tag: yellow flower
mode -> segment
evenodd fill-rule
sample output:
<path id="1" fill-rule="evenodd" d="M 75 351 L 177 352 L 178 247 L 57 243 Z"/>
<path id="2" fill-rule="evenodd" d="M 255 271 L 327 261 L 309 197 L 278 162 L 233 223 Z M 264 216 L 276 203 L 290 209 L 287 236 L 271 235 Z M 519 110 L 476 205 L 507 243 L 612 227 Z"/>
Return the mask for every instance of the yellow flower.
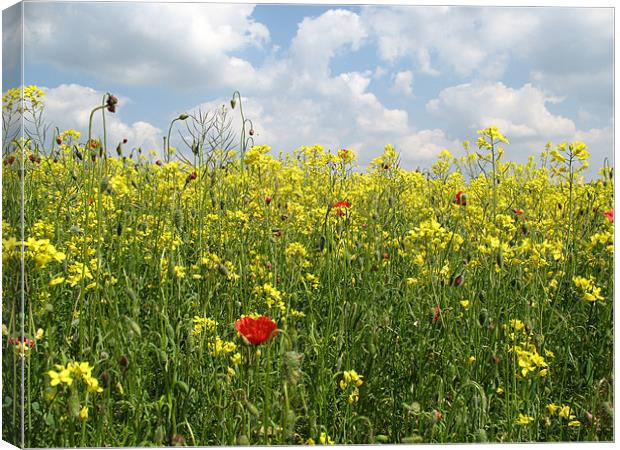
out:
<path id="1" fill-rule="evenodd" d="M 79 416 L 80 420 L 85 421 L 88 419 L 88 408 L 89 407 L 85 406 L 80 410 Z"/>
<path id="2" fill-rule="evenodd" d="M 241 363 L 242 359 L 241 354 L 237 352 L 238 353 L 236 353 L 230 357 L 230 360 L 233 365 L 238 365 Z"/>
<path id="3" fill-rule="evenodd" d="M 515 423 L 518 425 L 527 425 L 531 423 L 534 419 L 533 417 L 521 414 L 519 414 L 519 416 Z"/>
<path id="4" fill-rule="evenodd" d="M 306 444 L 309 445 L 314 445 L 316 444 L 313 438 L 309 438 L 306 440 Z"/>
<path id="5" fill-rule="evenodd" d="M 572 421 L 568 422 L 568 426 L 572 428 L 580 427 L 581 423 L 579 420 L 570 420 Z"/>
<path id="6" fill-rule="evenodd" d="M 320 444 L 325 445 L 327 444 L 332 445 L 335 443 L 326 432 L 321 432 L 319 439 Z"/>
<path id="7" fill-rule="evenodd" d="M 460 301 L 461 306 L 466 309 L 468 309 L 470 304 L 470 301 L 468 300 L 464 300 Z"/>
<path id="8" fill-rule="evenodd" d="M 549 414 L 553 415 L 560 407 L 556 405 L 553 403 L 546 405 L 546 408 L 549 413 Z"/>
<path id="9" fill-rule="evenodd" d="M 60 276 L 60 277 L 53 278 L 49 283 L 49 286 L 55 286 L 64 282 L 65 281 L 65 277 Z"/>
<path id="10" fill-rule="evenodd" d="M 47 373 L 50 378 L 50 386 L 54 387 L 61 383 L 69 385 L 73 384 L 73 380 L 71 377 L 71 373 L 69 369 L 63 368 L 59 372 L 51 370 L 47 372 Z"/>
<path id="11" fill-rule="evenodd" d="M 469 357 L 468 360 L 470 364 L 472 364 L 476 361 L 476 357 L 472 355 L 472 356 Z"/>
<path id="12" fill-rule="evenodd" d="M 559 416 L 563 418 L 568 420 L 570 415 L 571 415 L 571 410 L 569 406 L 567 405 L 562 405 L 562 406 L 559 412 Z"/>

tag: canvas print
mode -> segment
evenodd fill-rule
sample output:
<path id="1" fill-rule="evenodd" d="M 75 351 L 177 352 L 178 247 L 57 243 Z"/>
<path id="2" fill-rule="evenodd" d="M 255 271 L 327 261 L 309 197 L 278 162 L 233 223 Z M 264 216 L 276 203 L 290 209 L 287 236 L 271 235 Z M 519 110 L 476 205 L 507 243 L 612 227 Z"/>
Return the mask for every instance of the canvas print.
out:
<path id="1" fill-rule="evenodd" d="M 2 10 L 2 439 L 21 447 L 125 447 L 614 441 L 613 309 L 614 205 L 613 7 L 541 7 L 123 2 L 23 2 Z"/>

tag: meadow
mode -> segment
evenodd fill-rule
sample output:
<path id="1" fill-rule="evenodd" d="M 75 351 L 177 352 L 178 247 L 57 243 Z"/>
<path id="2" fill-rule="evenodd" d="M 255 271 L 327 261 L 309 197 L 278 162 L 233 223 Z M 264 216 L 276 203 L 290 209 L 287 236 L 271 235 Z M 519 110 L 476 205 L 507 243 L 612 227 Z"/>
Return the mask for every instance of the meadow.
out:
<path id="1" fill-rule="evenodd" d="M 462 158 L 444 150 L 426 171 L 402 169 L 398 151 L 388 144 L 366 168 L 358 168 L 354 150 L 309 146 L 275 157 L 266 145 L 254 145 L 254 126 L 244 116 L 240 133 L 233 133 L 222 115 L 181 114 L 172 125 L 189 137 L 185 151 L 168 147 L 151 152 L 72 130 L 45 129 L 40 120 L 45 100 L 39 88 L 27 87 L 22 109 L 20 92 L 10 91 L 3 97 L 3 115 L 8 125 L 16 112 L 29 119 L 30 134 L 3 141 L 2 205 L 3 438 L 20 442 L 20 371 L 23 363 L 25 375 L 25 445 L 30 447 L 297 444 L 433 443 L 613 440 L 613 169 L 606 165 L 589 181 L 583 177 L 589 158 L 586 142 L 550 143 L 524 165 L 510 162 L 510 141 L 495 126 L 484 129 L 463 144 Z M 119 106 L 109 93 L 93 109 L 91 120 L 100 123 Z M 242 98 L 236 93 L 228 110 L 238 115 Z M 23 235 L 20 224 L 22 187 L 24 206 Z"/>

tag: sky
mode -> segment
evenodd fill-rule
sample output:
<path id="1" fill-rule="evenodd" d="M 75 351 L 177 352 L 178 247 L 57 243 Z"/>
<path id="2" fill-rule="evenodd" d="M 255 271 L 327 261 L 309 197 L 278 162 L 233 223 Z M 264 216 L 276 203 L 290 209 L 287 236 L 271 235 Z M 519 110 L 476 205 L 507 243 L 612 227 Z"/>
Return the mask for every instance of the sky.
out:
<path id="1" fill-rule="evenodd" d="M 443 148 L 461 156 L 463 140 L 476 141 L 476 130 L 496 124 L 511 141 L 505 150 L 505 158 L 524 163 L 530 155 L 539 155 L 547 142 L 584 141 L 591 151 L 592 174 L 613 154 L 613 12 L 612 8 L 524 7 L 293 5 L 40 2 L 25 2 L 24 7 L 24 83 L 40 85 L 46 93 L 46 120 L 62 129 L 87 130 L 89 113 L 107 91 L 121 100 L 116 114 L 107 116 L 110 141 L 127 138 L 129 146 L 160 150 L 171 119 L 186 111 L 213 110 L 229 103 L 233 91 L 241 91 L 245 116 L 253 120 L 256 144 L 269 144 L 273 154 L 292 151 L 303 145 L 322 144 L 326 149 L 353 148 L 362 167 L 381 154 L 386 143 L 395 145 L 405 168 L 429 167 Z M 3 91 L 19 82 L 11 56 L 18 21 L 11 21 L 11 10 L 3 11 Z M 183 146 L 176 134 L 172 145 Z M 230 112 L 238 120 L 238 110 Z"/>

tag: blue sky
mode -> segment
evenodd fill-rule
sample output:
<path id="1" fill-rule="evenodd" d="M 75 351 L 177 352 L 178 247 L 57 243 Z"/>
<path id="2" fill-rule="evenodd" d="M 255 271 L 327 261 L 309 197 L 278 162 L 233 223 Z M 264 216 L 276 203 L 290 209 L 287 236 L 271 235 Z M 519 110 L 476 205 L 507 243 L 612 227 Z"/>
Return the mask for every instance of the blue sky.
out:
<path id="1" fill-rule="evenodd" d="M 116 94 L 122 102 L 109 127 L 113 139 L 128 138 L 132 145 L 159 149 L 170 120 L 181 112 L 219 107 L 238 89 L 244 97 L 244 111 L 255 123 L 257 143 L 267 143 L 275 153 L 317 143 L 332 149 L 347 147 L 356 150 L 362 165 L 382 152 L 384 144 L 394 143 L 406 167 L 428 166 L 443 147 L 458 155 L 464 139 L 475 140 L 476 129 L 497 124 L 512 141 L 505 153 L 512 160 L 525 161 L 529 155 L 537 155 L 547 142 L 584 140 L 591 149 L 593 166 L 600 166 L 604 157 L 613 157 L 613 10 L 609 8 L 546 8 L 287 5 L 182 4 L 49 2 L 25 4 L 25 82 L 46 88 L 48 121 L 62 128 L 86 129 L 87 113 L 106 91 Z M 10 27 L 4 12 L 3 53 L 10 52 Z M 11 81 L 11 66 L 3 63 L 3 91 Z"/>

